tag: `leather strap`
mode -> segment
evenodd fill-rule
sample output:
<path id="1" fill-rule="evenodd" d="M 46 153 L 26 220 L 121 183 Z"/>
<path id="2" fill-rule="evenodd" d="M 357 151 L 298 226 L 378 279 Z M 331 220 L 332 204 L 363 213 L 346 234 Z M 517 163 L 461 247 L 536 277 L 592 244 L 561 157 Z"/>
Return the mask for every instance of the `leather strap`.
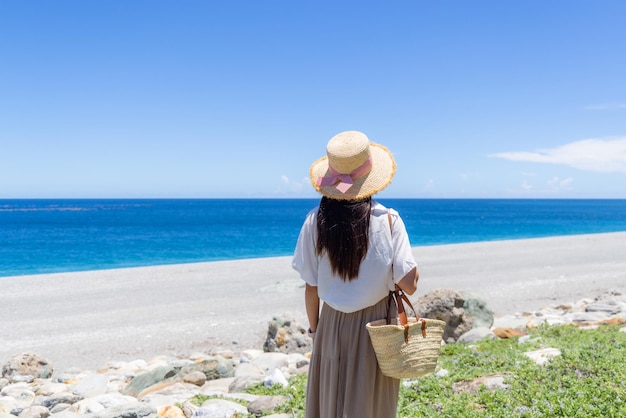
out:
<path id="1" fill-rule="evenodd" d="M 404 304 L 404 302 L 408 304 L 415 316 L 418 322 L 420 318 L 408 297 L 407 297 L 405 292 L 396 284 L 395 287 L 395 291 L 389 291 L 387 319 L 387 324 L 391 324 L 391 300 L 393 299 L 396 303 L 398 314 L 398 323 L 404 327 L 405 342 L 408 342 L 408 336 L 409 326 Z M 426 321 L 422 320 L 421 325 L 422 336 L 426 338 Z M 392 221 L 390 212 L 387 213 L 390 230 L 393 231 L 392 226 Z M 393 260 L 392 262 L 392 273 L 393 271 Z"/>

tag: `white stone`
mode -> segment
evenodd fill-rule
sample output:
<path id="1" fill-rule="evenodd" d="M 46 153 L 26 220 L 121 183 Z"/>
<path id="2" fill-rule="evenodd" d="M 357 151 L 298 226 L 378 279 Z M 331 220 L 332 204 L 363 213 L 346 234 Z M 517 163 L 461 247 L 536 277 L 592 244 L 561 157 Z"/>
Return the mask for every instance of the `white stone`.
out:
<path id="1" fill-rule="evenodd" d="M 107 387 L 109 382 L 109 377 L 105 375 L 99 374 L 91 374 L 93 375 L 88 375 L 81 379 L 81 381 L 75 386 L 74 391 L 78 394 L 86 398 L 92 397 L 103 394 L 107 391 Z"/>
<path id="2" fill-rule="evenodd" d="M 229 387 L 236 378 L 224 378 L 222 379 L 218 379 L 207 381 L 201 388 L 201 393 L 205 395 L 210 396 L 227 393 L 229 392 Z"/>
<path id="3" fill-rule="evenodd" d="M 248 413 L 247 408 L 237 403 L 221 399 L 209 399 L 198 409 L 194 413 L 192 417 L 197 418 L 229 418 L 237 414 L 245 415 Z"/>
<path id="4" fill-rule="evenodd" d="M 282 353 L 271 352 L 273 353 L 264 353 L 253 361 L 253 363 L 260 367 L 260 368 L 266 372 L 276 369 L 287 368 L 289 364 L 287 354 Z"/>
<path id="5" fill-rule="evenodd" d="M 10 414 L 10 412 L 16 408 L 16 401 L 14 398 L 7 396 L 3 396 L 0 400 L 0 414 L 4 413 L 9 414 Z"/>
<path id="6" fill-rule="evenodd" d="M 542 365 L 554 357 L 561 355 L 561 351 L 555 348 L 546 348 L 542 349 L 523 353 L 527 356 L 537 364 Z"/>
<path id="7" fill-rule="evenodd" d="M 495 334 L 487 327 L 478 327 L 472 329 L 465 333 L 460 336 L 457 341 L 459 343 L 474 343 L 482 340 L 486 338 L 492 340 L 496 338 Z"/>
<path id="8" fill-rule="evenodd" d="M 35 398 L 35 394 L 29 387 L 25 382 L 19 382 L 21 383 L 11 384 L 3 388 L 1 392 L 2 396 L 7 396 L 13 398 L 15 401 L 16 408 L 28 408 L 33 402 Z"/>
<path id="9" fill-rule="evenodd" d="M 240 362 L 244 363 L 245 362 L 251 362 L 263 354 L 263 351 L 256 349 L 247 349 L 249 350 L 245 350 L 240 353 Z"/>
<path id="10" fill-rule="evenodd" d="M 271 387 L 278 384 L 283 385 L 281 386 L 286 387 L 289 385 L 287 380 L 279 369 L 274 369 L 264 380 L 263 382 L 265 387 Z"/>
<path id="11" fill-rule="evenodd" d="M 74 412 L 80 414 L 87 414 L 91 413 L 100 412 L 106 409 L 101 403 L 96 400 L 92 398 L 87 398 L 89 399 L 84 399 L 75 403 L 69 408 L 67 410 L 70 412 Z"/>
<path id="12" fill-rule="evenodd" d="M 68 386 L 66 384 L 60 383 L 51 382 L 47 382 L 38 388 L 35 395 L 44 396 L 49 396 L 65 392 L 68 390 Z"/>
<path id="13" fill-rule="evenodd" d="M 248 376 L 262 376 L 266 373 L 258 365 L 251 363 L 240 363 L 237 367 L 235 371 L 235 377 Z"/>

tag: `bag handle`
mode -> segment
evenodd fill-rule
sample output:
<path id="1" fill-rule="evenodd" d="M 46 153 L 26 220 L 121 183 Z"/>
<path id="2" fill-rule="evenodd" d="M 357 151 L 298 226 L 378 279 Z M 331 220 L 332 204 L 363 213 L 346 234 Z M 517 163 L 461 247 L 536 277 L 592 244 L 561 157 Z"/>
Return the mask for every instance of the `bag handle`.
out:
<path id="1" fill-rule="evenodd" d="M 404 303 L 407 303 L 413 312 L 417 322 L 421 319 L 406 294 L 396 283 L 395 286 L 395 290 L 389 292 L 387 316 L 387 324 L 391 324 L 391 300 L 393 299 L 396 303 L 398 315 L 398 323 L 404 327 L 405 342 L 408 343 L 408 336 L 409 326 Z M 422 336 L 426 338 L 426 321 L 421 320 L 421 326 Z M 392 221 L 390 212 L 387 213 L 390 230 L 393 231 L 392 226 Z M 393 260 L 392 262 L 392 273 L 393 271 Z"/>

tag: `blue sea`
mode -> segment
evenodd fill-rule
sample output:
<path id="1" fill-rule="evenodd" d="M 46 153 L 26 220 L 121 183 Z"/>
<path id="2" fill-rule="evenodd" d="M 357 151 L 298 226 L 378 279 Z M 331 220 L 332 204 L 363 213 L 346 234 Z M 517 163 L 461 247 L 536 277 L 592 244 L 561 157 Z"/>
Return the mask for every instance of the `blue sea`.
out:
<path id="1" fill-rule="evenodd" d="M 200 199 L 110 200 L 0 200 L 0 277 L 7 276 L 224 260 L 291 255 L 303 220 L 308 211 L 318 205 L 319 199 Z M 398 210 L 405 222 L 413 246 L 459 243 L 622 231 L 626 231 L 626 200 L 552 200 L 452 199 L 380 199 L 380 203 Z"/>

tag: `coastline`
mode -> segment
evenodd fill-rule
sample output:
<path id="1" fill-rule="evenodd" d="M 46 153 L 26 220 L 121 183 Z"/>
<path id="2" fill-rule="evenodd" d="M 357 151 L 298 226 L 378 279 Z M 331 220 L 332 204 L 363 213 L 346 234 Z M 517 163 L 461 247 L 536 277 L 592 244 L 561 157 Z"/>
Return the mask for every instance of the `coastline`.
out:
<path id="1" fill-rule="evenodd" d="M 283 315 L 307 325 L 303 299 L 304 285 L 290 265 L 291 256 L 268 258 L 36 275 L 3 277 L 0 310 L 0 363 L 4 364 L 15 354 L 31 351 L 49 359 L 57 372 L 73 367 L 97 369 L 114 360 L 149 359 L 158 355 L 183 355 L 195 352 L 213 353 L 225 349 L 236 351 L 262 347 L 268 323 L 274 316 Z M 484 299 L 497 316 L 515 312 L 530 311 L 558 303 L 574 302 L 584 297 L 594 297 L 608 288 L 626 291 L 626 232 L 413 247 L 420 271 L 420 281 L 414 299 L 436 288 L 450 288 L 467 291 Z"/>

